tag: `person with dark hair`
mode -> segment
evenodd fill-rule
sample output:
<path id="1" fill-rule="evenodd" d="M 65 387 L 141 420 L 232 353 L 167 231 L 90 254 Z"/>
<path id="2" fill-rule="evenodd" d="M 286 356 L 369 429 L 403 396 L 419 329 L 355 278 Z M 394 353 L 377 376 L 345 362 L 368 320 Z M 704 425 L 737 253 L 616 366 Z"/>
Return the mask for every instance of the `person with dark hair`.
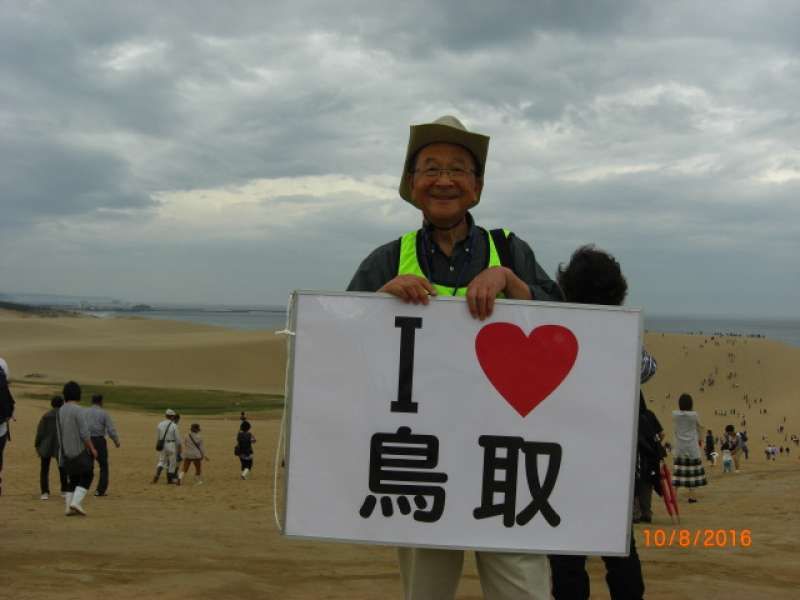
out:
<path id="1" fill-rule="evenodd" d="M 54 396 L 51 400 L 51 409 L 42 416 L 37 427 L 34 445 L 40 458 L 40 480 L 41 500 L 47 500 L 50 494 L 49 483 L 49 470 L 51 459 L 55 458 L 59 474 L 61 495 L 65 496 L 68 491 L 66 470 L 59 464 L 59 446 L 57 424 L 58 411 L 64 403 L 62 396 Z"/>
<path id="2" fill-rule="evenodd" d="M 579 247 L 573 254 L 570 261 L 566 267 L 560 265 L 557 275 L 557 281 L 567 302 L 618 306 L 623 304 L 628 289 L 627 282 L 621 271 L 620 265 L 613 256 L 589 244 Z"/>
<path id="3" fill-rule="evenodd" d="M 9 370 L 6 362 L 0 357 L 0 496 L 2 493 L 2 481 L 3 455 L 6 444 L 11 438 L 9 424 L 13 416 L 15 406 L 15 402 L 8 385 L 8 376 Z"/>
<path id="4" fill-rule="evenodd" d="M 79 406 L 81 398 L 81 388 L 76 382 L 70 381 L 64 385 L 62 392 L 65 404 L 58 410 L 57 427 L 59 442 L 60 464 L 65 468 L 67 475 L 67 492 L 65 496 L 65 515 L 87 515 L 82 505 L 93 478 L 93 460 L 98 457 L 90 436 L 84 409 Z"/>
<path id="5" fill-rule="evenodd" d="M 557 281 L 567 302 L 617 306 L 622 304 L 627 293 L 627 283 L 619 264 L 613 256 L 589 244 L 575 250 L 566 268 L 562 264 L 557 271 Z M 601 557 L 606 567 L 606 580 L 612 600 L 640 600 L 644 596 L 645 587 L 641 566 L 633 535 L 631 535 L 629 553 L 626 557 Z M 552 575 L 552 597 L 556 600 L 582 600 L 590 598 L 590 582 L 586 567 L 586 555 L 549 555 Z M 639 497 L 643 479 L 651 480 L 653 471 L 647 450 L 654 444 L 660 445 L 659 434 L 661 427 L 654 415 L 645 407 L 644 396 L 640 393 L 640 406 L 638 430 L 637 461 L 638 475 L 634 483 L 635 497 Z M 655 360 L 642 348 L 640 383 L 648 381 L 655 373 L 657 366 Z M 651 518 L 649 496 L 645 500 L 645 507 L 639 498 L 638 510 L 640 515 L 645 513 Z M 653 447 L 655 471 L 656 479 L 660 460 L 657 450 Z M 652 421 L 647 414 L 652 414 Z"/>
<path id="6" fill-rule="evenodd" d="M 108 449 L 106 439 L 106 434 L 110 437 L 118 449 L 120 445 L 119 437 L 112 420 L 103 407 L 103 397 L 100 393 L 92 396 L 92 405 L 87 411 L 87 420 L 91 438 L 98 454 L 97 459 L 100 472 L 98 484 L 94 495 L 99 497 L 106 496 L 109 480 Z"/>
<path id="7" fill-rule="evenodd" d="M 725 431 L 723 438 L 724 443 L 726 443 L 731 456 L 732 464 L 736 472 L 739 472 L 739 462 L 740 442 L 740 438 L 735 429 L 734 425 L 730 424 L 725 427 Z"/>
<path id="8" fill-rule="evenodd" d="M 246 480 L 252 468 L 253 462 L 253 445 L 257 440 L 250 431 L 252 426 L 248 420 L 241 421 L 240 430 L 237 435 L 237 444 L 238 456 L 240 460 L 241 472 L 241 479 Z"/>
<path id="9" fill-rule="evenodd" d="M 190 428 L 190 432 L 184 439 L 183 447 L 184 451 L 183 458 L 183 465 L 178 474 L 178 485 L 180 485 L 191 464 L 195 466 L 195 484 L 199 485 L 204 483 L 202 472 L 202 462 L 210 460 L 206 454 L 199 424 L 193 423 Z"/>
<path id="10" fill-rule="evenodd" d="M 683 392 L 678 401 L 679 410 L 673 411 L 674 453 L 673 485 L 676 489 L 676 496 L 679 487 L 686 487 L 688 491 L 688 503 L 697 503 L 695 488 L 707 485 L 707 481 L 700 451 L 699 439 L 702 434 L 703 428 L 699 421 L 699 415 L 693 410 L 693 399 L 689 394 Z"/>
<path id="11" fill-rule="evenodd" d="M 482 321 L 492 314 L 496 297 L 524 300 L 561 300 L 560 291 L 538 263 L 530 245 L 506 229 L 488 230 L 478 226 L 471 212 L 480 202 L 489 142 L 488 136 L 468 131 L 458 119 L 448 115 L 433 122 L 411 126 L 398 193 L 422 218 L 422 226 L 377 248 L 361 262 L 348 286 L 347 291 L 387 293 L 406 303 L 427 305 L 431 296 L 462 297 L 471 316 Z M 478 551 L 475 555 L 482 588 L 488 598 L 549 598 L 550 582 L 545 555 Z M 405 547 L 397 549 L 404 592 L 407 599 L 432 598 L 447 600 L 454 598 L 462 572 L 464 554 L 463 550 Z"/>

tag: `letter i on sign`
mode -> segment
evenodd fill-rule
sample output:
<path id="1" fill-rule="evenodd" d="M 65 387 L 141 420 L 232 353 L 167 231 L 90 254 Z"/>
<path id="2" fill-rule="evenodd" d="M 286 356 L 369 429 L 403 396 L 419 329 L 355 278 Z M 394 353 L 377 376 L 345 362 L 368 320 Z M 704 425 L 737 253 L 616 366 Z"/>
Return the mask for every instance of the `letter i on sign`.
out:
<path id="1" fill-rule="evenodd" d="M 418 403 L 412 401 L 415 330 L 422 328 L 422 318 L 397 316 L 395 320 L 395 327 L 401 329 L 398 394 L 396 401 L 392 401 L 390 407 L 391 412 L 418 413 Z"/>

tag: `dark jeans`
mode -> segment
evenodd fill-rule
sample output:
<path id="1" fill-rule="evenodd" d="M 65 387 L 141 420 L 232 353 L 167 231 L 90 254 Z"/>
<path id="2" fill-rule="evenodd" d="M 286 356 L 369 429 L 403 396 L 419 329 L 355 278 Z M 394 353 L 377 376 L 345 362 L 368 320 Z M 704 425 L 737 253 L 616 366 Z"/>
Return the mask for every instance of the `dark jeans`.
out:
<path id="1" fill-rule="evenodd" d="M 64 468 L 59 465 L 57 457 L 40 457 L 41 464 L 40 469 L 40 488 L 42 494 L 50 494 L 49 481 L 49 469 L 51 458 L 55 459 L 55 462 L 58 469 L 60 481 L 60 492 L 67 492 L 67 476 Z"/>
<path id="2" fill-rule="evenodd" d="M 3 462 L 3 454 L 6 443 L 8 438 L 8 434 L 4 434 L 0 439 L 0 472 L 2 472 Z"/>
<path id="3" fill-rule="evenodd" d="M 99 481 L 96 490 L 99 494 L 104 494 L 108 487 L 109 477 L 108 454 L 107 442 L 105 437 L 93 437 L 91 439 L 94 446 L 97 452 L 97 457 L 96 461 L 99 467 Z"/>
<path id="4" fill-rule="evenodd" d="M 3 458 L 3 454 L 7 439 L 7 434 L 0 437 L 0 495 L 2 492 L 2 478 Z"/>
<path id="5" fill-rule="evenodd" d="M 76 487 L 81 487 L 88 490 L 90 488 L 93 478 L 93 470 L 89 470 L 80 473 L 67 475 L 67 492 L 74 492 Z"/>
<path id="6" fill-rule="evenodd" d="M 629 557 L 602 557 L 606 567 L 606 578 L 611 600 L 642 600 L 645 590 L 640 561 L 636 551 L 634 538 L 632 534 Z M 554 600 L 585 600 L 590 598 L 590 581 L 585 566 L 586 556 L 549 555 L 552 577 L 552 593 Z"/>
<path id="7" fill-rule="evenodd" d="M 652 505 L 653 483 L 648 479 L 644 478 L 637 482 L 638 488 L 638 495 L 634 502 L 638 501 L 639 513 L 639 518 L 652 519 Z"/>
<path id="8" fill-rule="evenodd" d="M 246 459 L 240 458 L 241 470 L 247 469 L 252 469 L 253 459 Z"/>

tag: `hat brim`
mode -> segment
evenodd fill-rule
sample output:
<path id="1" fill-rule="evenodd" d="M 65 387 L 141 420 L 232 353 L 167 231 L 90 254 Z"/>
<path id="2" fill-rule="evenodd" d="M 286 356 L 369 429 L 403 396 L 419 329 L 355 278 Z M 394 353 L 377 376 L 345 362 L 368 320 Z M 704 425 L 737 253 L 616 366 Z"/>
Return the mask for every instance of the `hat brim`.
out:
<path id="1" fill-rule="evenodd" d="M 411 187 L 408 181 L 408 175 L 413 166 L 411 162 L 415 157 L 418 151 L 428 145 L 435 143 L 447 143 L 462 146 L 470 152 L 477 162 L 477 168 L 479 176 L 483 176 L 488 151 L 489 137 L 484 135 L 470 132 L 438 123 L 411 125 L 409 141 L 399 188 L 399 193 L 402 198 L 410 203 L 414 204 L 411 193 Z M 476 197 L 476 205 L 480 200 L 480 189 Z"/>

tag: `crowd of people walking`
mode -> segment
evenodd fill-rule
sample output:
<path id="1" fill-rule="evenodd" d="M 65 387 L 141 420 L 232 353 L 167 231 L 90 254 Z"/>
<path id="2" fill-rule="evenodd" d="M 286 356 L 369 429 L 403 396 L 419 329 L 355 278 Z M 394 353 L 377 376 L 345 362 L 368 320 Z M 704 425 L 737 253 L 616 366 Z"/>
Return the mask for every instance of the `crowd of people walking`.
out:
<path id="1" fill-rule="evenodd" d="M 108 437 L 118 449 L 122 446 L 112 418 L 103 406 L 104 397 L 99 394 L 92 395 L 90 407 L 81 407 L 82 388 L 76 381 L 69 381 L 62 387 L 62 394 L 50 398 L 50 409 L 41 416 L 36 429 L 34 447 L 40 463 L 39 476 L 40 500 L 45 501 L 51 498 L 50 478 L 51 464 L 55 463 L 58 474 L 60 496 L 64 498 L 66 516 L 87 515 L 84 503 L 94 480 L 94 466 L 98 466 L 99 474 L 94 493 L 95 498 L 108 495 L 110 480 Z M 204 484 L 203 463 L 210 460 L 205 448 L 200 425 L 194 422 L 185 437 L 181 437 L 179 427 L 180 415 L 169 407 L 156 428 L 157 467 L 151 482 L 156 484 L 165 469 L 167 484 L 181 485 L 187 472 L 194 466 L 194 484 Z M 0 357 L 0 494 L 2 494 L 2 471 L 5 446 L 11 438 L 10 426 L 16 404 L 8 384 L 8 364 Z M 240 460 L 240 478 L 247 480 L 253 467 L 255 438 L 251 424 L 242 411 L 234 453 Z"/>

